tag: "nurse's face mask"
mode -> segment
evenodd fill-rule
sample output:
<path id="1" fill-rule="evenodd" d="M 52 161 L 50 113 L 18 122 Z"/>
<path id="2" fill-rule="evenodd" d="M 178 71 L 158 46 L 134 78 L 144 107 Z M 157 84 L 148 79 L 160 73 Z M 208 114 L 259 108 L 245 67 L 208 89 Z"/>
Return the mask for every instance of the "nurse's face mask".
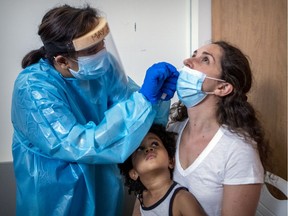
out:
<path id="1" fill-rule="evenodd" d="M 179 98 L 182 102 L 187 108 L 190 108 L 197 105 L 202 101 L 203 101 L 208 94 L 215 94 L 212 92 L 206 92 L 202 91 L 202 87 L 205 79 L 217 80 L 215 81 L 225 82 L 224 80 L 211 77 L 209 77 L 205 74 L 199 71 L 192 69 L 188 67 L 184 66 L 179 72 L 180 72 L 179 79 L 178 77 L 177 84 L 177 94 Z"/>
<path id="2" fill-rule="evenodd" d="M 111 66 L 109 55 L 105 48 L 93 55 L 87 56 L 81 56 L 77 58 L 77 61 L 79 70 L 75 71 L 71 69 L 69 69 L 70 72 L 75 78 L 83 80 L 96 79 L 101 76 L 108 72 Z"/>
<path id="3" fill-rule="evenodd" d="M 87 80 L 96 79 L 108 73 L 112 70 L 116 70 L 119 74 L 121 76 L 125 75 L 123 68 L 109 29 L 108 24 L 104 18 L 99 18 L 99 24 L 91 31 L 80 37 L 73 40 L 69 45 L 73 51 L 77 53 L 85 53 L 80 55 L 79 55 L 75 61 L 78 63 L 78 71 L 72 70 L 70 67 L 69 72 L 77 79 L 83 80 Z"/>

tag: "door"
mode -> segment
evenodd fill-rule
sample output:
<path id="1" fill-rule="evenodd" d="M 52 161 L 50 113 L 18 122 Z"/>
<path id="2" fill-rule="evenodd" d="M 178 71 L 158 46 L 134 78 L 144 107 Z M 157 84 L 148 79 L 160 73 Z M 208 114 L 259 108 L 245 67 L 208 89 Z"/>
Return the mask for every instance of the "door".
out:
<path id="1" fill-rule="evenodd" d="M 272 161 L 274 165 L 274 172 L 278 175 L 287 180 L 287 0 L 212 0 L 212 40 L 226 40 L 237 46 L 249 56 L 251 65 L 254 75 L 254 86 L 249 96 L 249 100 L 259 112 L 266 131 L 267 136 L 273 149 Z"/>

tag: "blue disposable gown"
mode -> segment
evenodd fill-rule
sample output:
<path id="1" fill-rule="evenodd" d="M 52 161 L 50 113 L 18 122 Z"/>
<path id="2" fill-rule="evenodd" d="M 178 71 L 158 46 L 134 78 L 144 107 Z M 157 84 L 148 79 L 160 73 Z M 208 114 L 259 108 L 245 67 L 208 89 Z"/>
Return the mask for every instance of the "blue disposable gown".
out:
<path id="1" fill-rule="evenodd" d="M 14 131 L 12 148 L 14 168 L 17 186 L 17 215 L 47 215 L 108 216 L 121 215 L 123 196 L 123 186 L 117 163 L 123 162 L 138 146 L 150 127 L 154 120 L 166 125 L 170 103 L 162 102 L 153 106 L 138 91 L 138 86 L 131 80 L 114 72 L 108 73 L 96 80 L 78 80 L 74 78 L 65 78 L 50 65 L 48 61 L 42 59 L 38 63 L 28 67 L 21 72 L 15 82 L 12 103 L 12 120 Z"/>

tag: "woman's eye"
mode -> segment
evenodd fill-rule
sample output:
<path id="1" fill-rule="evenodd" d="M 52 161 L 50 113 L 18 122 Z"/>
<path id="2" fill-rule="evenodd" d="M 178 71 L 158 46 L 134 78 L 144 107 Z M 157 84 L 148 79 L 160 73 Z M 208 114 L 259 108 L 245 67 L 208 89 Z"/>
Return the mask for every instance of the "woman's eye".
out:
<path id="1" fill-rule="evenodd" d="M 207 57 L 203 57 L 202 60 L 202 62 L 209 63 L 209 58 Z"/>

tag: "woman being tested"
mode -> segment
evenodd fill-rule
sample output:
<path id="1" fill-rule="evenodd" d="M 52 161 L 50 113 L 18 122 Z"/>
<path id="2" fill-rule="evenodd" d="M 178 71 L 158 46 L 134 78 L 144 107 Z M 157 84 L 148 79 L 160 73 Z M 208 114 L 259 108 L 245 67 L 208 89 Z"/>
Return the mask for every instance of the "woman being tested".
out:
<path id="1" fill-rule="evenodd" d="M 129 189 L 129 193 L 133 190 L 141 204 L 139 210 L 143 216 L 148 215 L 178 216 L 205 215 L 203 210 L 193 195 L 188 190 L 172 180 L 174 165 L 174 157 L 176 148 L 175 143 L 175 133 L 166 131 L 164 126 L 160 125 L 154 124 L 149 131 L 138 148 L 123 164 L 119 164 L 120 170 L 125 178 L 125 183 Z"/>
<path id="2" fill-rule="evenodd" d="M 45 14 L 39 27 L 38 33 L 44 46 L 27 54 L 22 61 L 22 66 L 24 70 L 20 73 L 15 82 L 12 103 L 12 121 L 14 129 L 13 142 L 13 160 L 17 186 L 17 215 L 62 215 L 88 215 L 105 215 L 110 216 L 121 215 L 121 209 L 123 198 L 123 188 L 117 163 L 121 163 L 136 149 L 154 121 L 166 125 L 170 101 L 159 101 L 170 99 L 174 94 L 178 73 L 173 66 L 163 63 L 156 64 L 147 71 L 144 82 L 140 90 L 133 81 L 125 75 L 115 51 L 107 22 L 96 10 L 88 6 L 81 8 L 74 8 L 67 5 L 63 5 L 52 9 Z M 161 71 L 154 69 L 161 66 Z"/>
<path id="3" fill-rule="evenodd" d="M 264 131 L 257 118 L 254 109 L 247 100 L 247 96 L 252 84 L 252 74 L 249 63 L 245 55 L 237 48 L 224 41 L 219 41 L 204 46 L 195 51 L 192 56 L 184 61 L 185 66 L 181 69 L 177 84 L 177 92 L 180 102 L 172 106 L 171 113 L 172 124 L 170 124 L 169 130 L 179 133 L 175 161 L 174 180 L 186 187 L 193 193 L 208 215 L 213 216 L 227 215 L 232 216 L 250 216 L 255 215 L 266 168 L 268 157 L 268 144 L 264 136 Z"/>
<path id="4" fill-rule="evenodd" d="M 264 181 L 264 172 L 268 166 L 269 145 L 264 136 L 264 131 L 257 117 L 254 109 L 247 100 L 247 95 L 252 85 L 252 74 L 248 59 L 239 49 L 224 41 L 217 41 L 199 48 L 192 56 L 184 61 L 185 66 L 181 69 L 177 84 L 177 93 L 180 101 L 172 105 L 168 130 L 178 133 L 176 148 L 174 176 L 174 180 L 188 189 L 200 203 L 207 215 L 212 216 L 228 215 L 233 216 L 254 216 L 258 204 L 261 188 Z M 138 204 L 136 201 L 136 209 Z"/>

